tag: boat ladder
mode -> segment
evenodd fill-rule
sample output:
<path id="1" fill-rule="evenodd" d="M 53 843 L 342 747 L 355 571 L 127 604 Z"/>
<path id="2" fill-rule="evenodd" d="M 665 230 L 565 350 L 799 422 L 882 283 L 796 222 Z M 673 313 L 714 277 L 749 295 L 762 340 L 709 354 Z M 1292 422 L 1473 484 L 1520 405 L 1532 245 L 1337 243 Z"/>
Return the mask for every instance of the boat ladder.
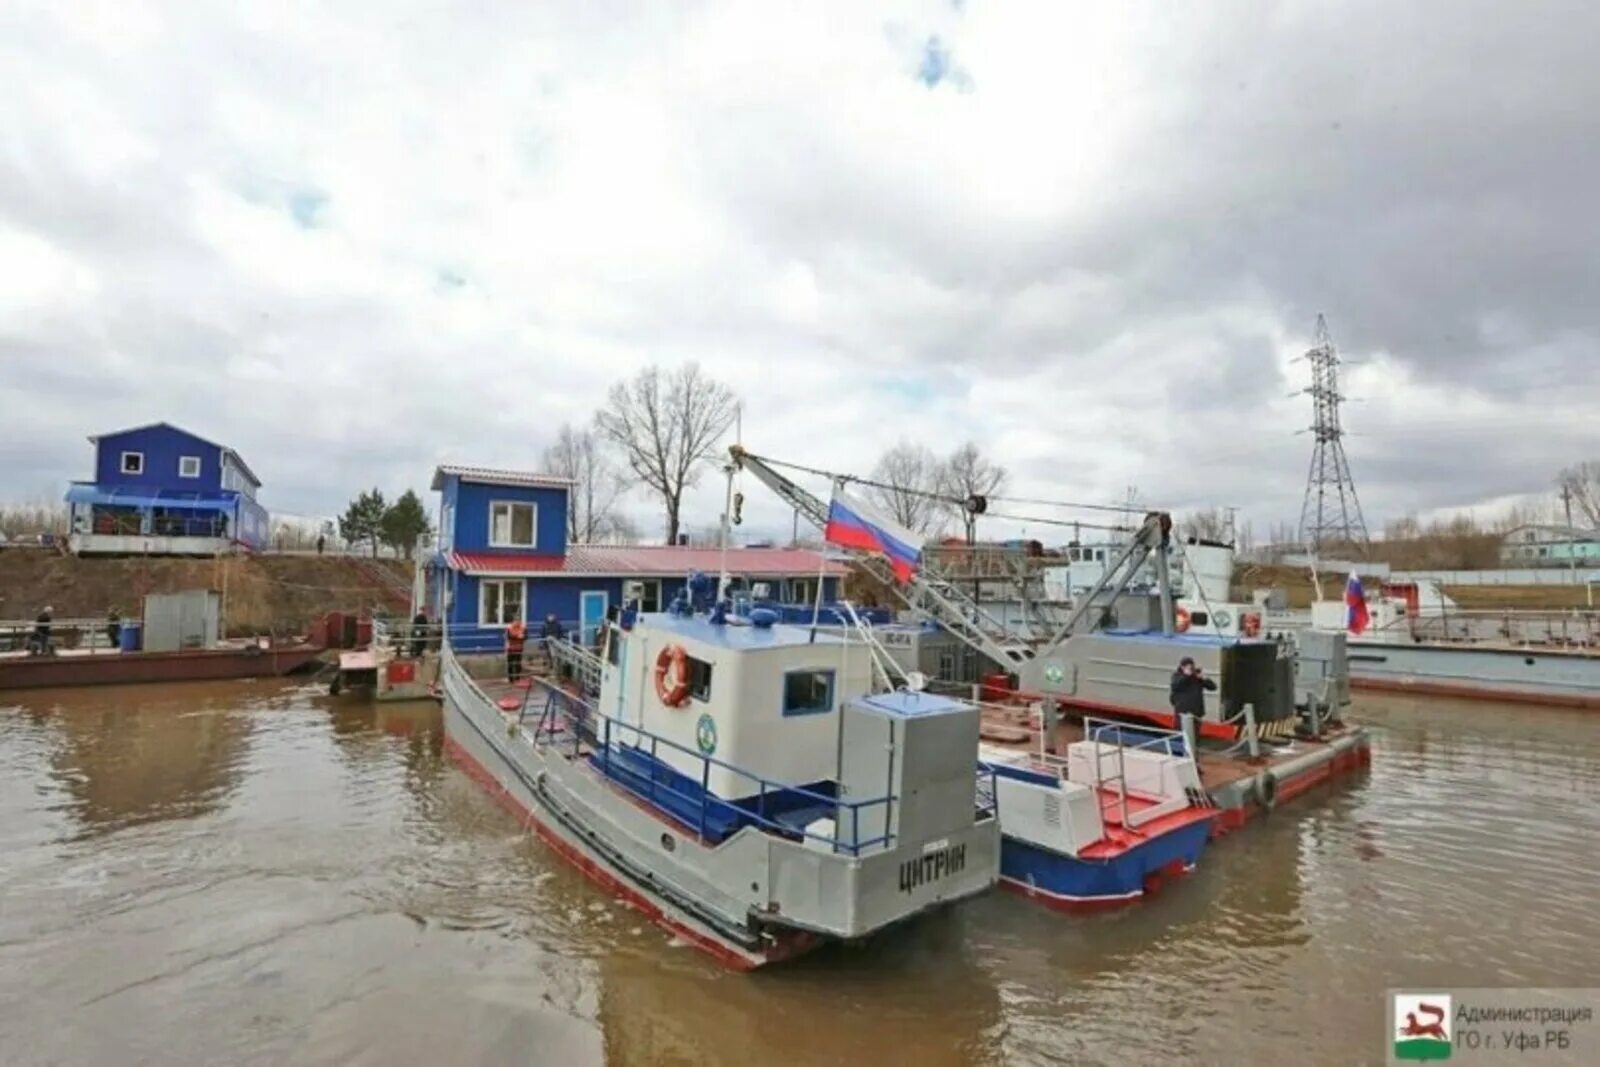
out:
<path id="1" fill-rule="evenodd" d="M 585 694 L 592 698 L 598 695 L 601 684 L 602 661 L 599 655 L 571 641 L 560 638 L 550 638 L 544 642 L 552 673 L 558 677 L 574 679 Z"/>

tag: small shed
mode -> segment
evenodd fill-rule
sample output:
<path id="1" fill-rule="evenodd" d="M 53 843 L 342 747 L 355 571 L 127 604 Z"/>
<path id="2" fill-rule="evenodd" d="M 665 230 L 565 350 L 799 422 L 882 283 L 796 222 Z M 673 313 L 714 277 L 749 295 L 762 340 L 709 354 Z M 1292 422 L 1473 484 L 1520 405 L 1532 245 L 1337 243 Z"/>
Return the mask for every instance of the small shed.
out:
<path id="1" fill-rule="evenodd" d="M 165 652 L 209 648 L 218 643 L 222 596 L 214 590 L 199 589 L 175 593 L 147 595 L 144 602 L 143 625 L 143 650 L 149 652 Z"/>

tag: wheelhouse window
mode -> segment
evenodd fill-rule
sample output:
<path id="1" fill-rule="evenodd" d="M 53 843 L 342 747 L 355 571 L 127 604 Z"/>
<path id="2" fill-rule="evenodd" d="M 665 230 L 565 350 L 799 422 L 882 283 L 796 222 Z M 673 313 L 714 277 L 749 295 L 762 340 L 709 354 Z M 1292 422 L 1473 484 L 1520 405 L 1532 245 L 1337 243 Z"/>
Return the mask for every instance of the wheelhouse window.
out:
<path id="1" fill-rule="evenodd" d="M 124 474 L 136 475 L 144 473 L 144 454 L 140 452 L 130 452 L 121 452 L 120 463 L 120 471 Z"/>
<path id="2" fill-rule="evenodd" d="M 784 679 L 782 714 L 787 717 L 825 713 L 831 710 L 833 701 L 834 670 L 798 670 L 786 672 Z"/>
<path id="3" fill-rule="evenodd" d="M 197 456 L 181 456 L 179 460 L 179 477 L 189 479 L 195 479 L 201 477 L 201 458 Z"/>
<path id="4" fill-rule="evenodd" d="M 494 547 L 533 547 L 535 543 L 536 516 L 537 509 L 535 504 L 524 502 L 495 501 L 491 505 L 490 528 L 490 544 Z"/>
<path id="5" fill-rule="evenodd" d="M 713 669 L 712 664 L 690 656 L 686 660 L 690 696 L 701 702 L 710 701 Z"/>
<path id="6" fill-rule="evenodd" d="M 523 605 L 524 583 L 521 579 L 482 579 L 480 583 L 480 608 L 479 625 L 493 627 L 508 626 L 512 622 L 523 618 Z"/>

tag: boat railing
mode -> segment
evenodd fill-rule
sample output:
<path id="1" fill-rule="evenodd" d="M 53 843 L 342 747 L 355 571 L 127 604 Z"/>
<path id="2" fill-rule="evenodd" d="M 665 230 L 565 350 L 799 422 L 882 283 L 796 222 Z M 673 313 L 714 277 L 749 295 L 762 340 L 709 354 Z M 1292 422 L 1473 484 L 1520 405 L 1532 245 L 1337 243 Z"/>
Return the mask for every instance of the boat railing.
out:
<path id="1" fill-rule="evenodd" d="M 882 807 L 887 815 L 899 798 L 894 793 L 857 800 L 847 800 L 804 787 L 772 780 L 598 711 L 589 701 L 539 677 L 532 682 L 546 694 L 530 733 L 534 744 L 566 749 L 571 759 L 597 758 L 602 777 L 678 823 L 685 823 L 684 813 L 697 813 L 692 828 L 703 842 L 712 839 L 712 817 L 736 812 L 740 825 L 753 825 L 773 834 L 820 844 L 831 850 L 854 856 L 875 848 L 892 848 L 896 836 L 890 831 L 865 839 L 861 839 L 861 812 Z M 807 827 L 783 822 L 767 813 L 768 800 L 779 796 L 810 802 L 806 807 L 833 814 L 835 834 L 816 833 Z M 726 771 L 756 790 L 754 808 L 713 795 L 710 780 L 714 769 Z M 648 755 L 652 762 L 646 785 L 635 784 L 642 774 L 613 774 L 613 760 L 626 759 L 625 747 Z M 676 776 L 693 782 L 698 776 L 698 786 L 693 792 L 662 780 L 654 768 L 665 767 Z M 663 751 L 687 758 L 698 771 L 697 777 L 661 760 Z M 980 814 L 994 818 L 996 811 L 993 771 L 983 767 L 980 773 L 989 775 L 987 808 L 980 807 Z M 837 832 L 846 816 L 852 832 L 846 838 Z M 526 719 L 533 692 L 531 687 L 519 718 Z"/>
<path id="2" fill-rule="evenodd" d="M 1600 612 L 1582 609 L 1553 610 L 1549 609 L 1450 609 L 1415 615 L 1402 615 L 1389 626 L 1371 631 L 1376 634 L 1455 643 L 1508 643 L 1521 646 L 1551 646 L 1583 650 L 1600 647 Z"/>

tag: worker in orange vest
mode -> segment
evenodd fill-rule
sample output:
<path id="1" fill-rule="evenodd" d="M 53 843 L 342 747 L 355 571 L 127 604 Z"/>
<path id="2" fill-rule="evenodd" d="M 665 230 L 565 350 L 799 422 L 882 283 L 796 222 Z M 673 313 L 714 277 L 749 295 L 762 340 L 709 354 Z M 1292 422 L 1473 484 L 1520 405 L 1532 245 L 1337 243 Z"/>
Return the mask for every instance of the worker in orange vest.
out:
<path id="1" fill-rule="evenodd" d="M 517 682 L 522 675 L 523 658 L 526 636 L 526 628 L 522 619 L 516 619 L 507 627 L 506 635 L 507 677 L 510 682 Z"/>

